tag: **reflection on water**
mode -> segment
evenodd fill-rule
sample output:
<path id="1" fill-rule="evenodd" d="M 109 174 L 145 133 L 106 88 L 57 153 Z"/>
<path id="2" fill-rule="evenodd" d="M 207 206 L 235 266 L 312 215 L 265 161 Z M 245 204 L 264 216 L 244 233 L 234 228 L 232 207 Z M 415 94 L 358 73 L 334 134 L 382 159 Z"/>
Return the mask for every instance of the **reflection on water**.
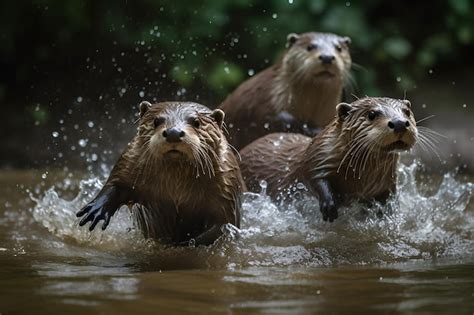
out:
<path id="1" fill-rule="evenodd" d="M 48 189 L 45 183 L 25 194 L 25 187 L 16 187 L 15 180 L 23 183 L 29 181 L 17 175 L 0 179 L 5 188 L 0 195 L 0 285 L 0 313 L 11 311 L 45 313 L 68 311 L 72 313 L 95 312 L 182 311 L 216 313 L 226 312 L 239 313 L 272 312 L 287 313 L 340 311 L 403 312 L 449 312 L 455 304 L 460 313 L 471 313 L 474 309 L 474 209 L 472 199 L 474 184 L 453 174 L 446 174 L 441 178 L 416 174 L 418 165 L 412 164 L 400 168 L 397 194 L 388 207 L 375 206 L 369 209 L 356 204 L 342 210 L 339 219 L 331 224 L 322 221 L 316 203 L 308 201 L 302 210 L 295 207 L 278 207 L 262 194 L 246 194 L 244 206 L 242 229 L 228 228 L 225 236 L 212 246 L 196 248 L 170 248 L 142 238 L 126 208 L 118 212 L 105 232 L 97 230 L 92 233 L 78 226 L 74 213 L 100 189 L 101 181 L 95 177 L 79 182 L 70 178 L 52 181 L 55 187 Z M 384 214 L 381 218 L 376 214 L 381 208 Z M 25 296 L 29 298 L 29 304 L 22 303 Z M 36 176 L 36 182 L 41 181 L 41 176 Z"/>

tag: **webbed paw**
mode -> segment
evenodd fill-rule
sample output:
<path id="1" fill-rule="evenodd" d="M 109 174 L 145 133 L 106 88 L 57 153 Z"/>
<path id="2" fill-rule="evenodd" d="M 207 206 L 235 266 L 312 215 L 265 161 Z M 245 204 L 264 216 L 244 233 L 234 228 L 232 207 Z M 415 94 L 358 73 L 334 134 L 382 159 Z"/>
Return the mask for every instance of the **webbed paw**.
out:
<path id="1" fill-rule="evenodd" d="M 320 201 L 320 210 L 323 216 L 323 220 L 326 221 L 332 222 L 336 219 L 338 218 L 338 211 L 336 203 L 333 198 L 327 198 L 325 199 Z"/>
<path id="2" fill-rule="evenodd" d="M 79 223 L 80 226 L 84 226 L 87 222 L 92 222 L 89 228 L 89 231 L 92 231 L 101 220 L 103 220 L 102 230 L 105 230 L 109 224 L 111 218 L 117 210 L 117 208 L 107 203 L 107 200 L 103 200 L 106 198 L 100 198 L 97 200 L 95 200 L 89 203 L 76 214 L 77 217 L 83 217 Z"/>

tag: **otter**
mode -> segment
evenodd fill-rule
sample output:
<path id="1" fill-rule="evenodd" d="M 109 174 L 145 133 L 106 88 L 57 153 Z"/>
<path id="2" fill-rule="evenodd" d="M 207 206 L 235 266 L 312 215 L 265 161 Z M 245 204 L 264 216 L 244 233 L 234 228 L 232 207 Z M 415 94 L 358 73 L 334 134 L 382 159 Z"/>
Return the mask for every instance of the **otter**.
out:
<path id="1" fill-rule="evenodd" d="M 356 199 L 369 202 L 376 201 L 385 202 L 396 187 L 396 169 L 399 158 L 399 152 L 411 149 L 417 141 L 418 132 L 410 101 L 390 98 L 368 97 L 357 100 L 350 104 L 342 103 L 337 106 L 337 115 L 327 127 L 313 138 L 293 133 L 274 133 L 259 139 L 246 146 L 241 152 L 242 161 L 240 167 L 249 191 L 258 192 L 260 181 L 265 180 L 267 184 L 267 191 L 274 201 L 288 202 L 295 190 L 302 191 L 303 195 L 316 196 L 319 201 L 319 208 L 325 221 L 331 222 L 337 218 L 339 206 Z"/>
<path id="2" fill-rule="evenodd" d="M 260 72 L 243 83 L 223 101 L 219 107 L 226 112 L 230 143 L 239 150 L 252 141 L 260 137 L 273 132 L 297 132 L 313 137 L 318 131 L 329 123 L 335 114 L 336 105 L 340 102 L 344 84 L 348 80 L 352 61 L 349 50 L 350 38 L 327 33 L 320 33 L 310 32 L 298 35 L 293 33 L 287 36 L 287 49 L 281 61 Z"/>
<path id="3" fill-rule="evenodd" d="M 239 228 L 240 222 L 241 196 L 245 188 L 239 168 L 238 162 L 223 133 L 224 112 L 219 109 L 213 111 L 202 105 L 190 102 L 165 102 L 154 104 L 143 102 L 139 105 L 140 114 L 138 131 L 113 168 L 104 186 L 95 198 L 77 213 L 77 217 L 83 217 L 78 225 L 82 226 L 91 221 L 90 232 L 103 219 L 102 231 L 106 229 L 114 213 L 123 205 L 127 205 L 136 217 L 139 227 L 146 238 L 157 239 L 167 244 L 184 245 L 194 240 L 195 245 L 210 245 L 222 234 L 221 227 L 229 222 Z"/>

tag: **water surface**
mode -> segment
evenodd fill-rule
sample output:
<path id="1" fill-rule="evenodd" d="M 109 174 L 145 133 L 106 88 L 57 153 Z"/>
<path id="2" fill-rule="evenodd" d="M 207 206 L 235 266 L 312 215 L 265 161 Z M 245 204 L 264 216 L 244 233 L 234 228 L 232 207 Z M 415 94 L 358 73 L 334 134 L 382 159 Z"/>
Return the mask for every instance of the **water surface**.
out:
<path id="1" fill-rule="evenodd" d="M 121 209 L 106 232 L 79 228 L 74 213 L 99 190 L 106 173 L 95 175 L 64 172 L 1 171 L 0 183 L 0 313 L 47 313 L 58 312 L 99 314 L 117 312 L 165 313 L 183 311 L 202 313 L 329 313 L 421 313 L 472 314 L 474 310 L 474 206 L 472 198 L 474 187 L 471 177 L 450 173 L 440 176 L 419 173 L 417 163 L 399 168 L 398 194 L 392 199 L 392 210 L 378 205 L 372 208 L 356 205 L 343 209 L 339 219 L 332 224 L 322 221 L 316 205 L 308 200 L 303 214 L 292 207 L 280 208 L 271 203 L 264 194 L 246 194 L 241 231 L 231 226 L 226 228 L 224 237 L 212 246 L 196 248 L 170 248 L 143 239 L 126 209 Z M 381 217 L 377 215 L 380 210 L 385 214 Z"/>

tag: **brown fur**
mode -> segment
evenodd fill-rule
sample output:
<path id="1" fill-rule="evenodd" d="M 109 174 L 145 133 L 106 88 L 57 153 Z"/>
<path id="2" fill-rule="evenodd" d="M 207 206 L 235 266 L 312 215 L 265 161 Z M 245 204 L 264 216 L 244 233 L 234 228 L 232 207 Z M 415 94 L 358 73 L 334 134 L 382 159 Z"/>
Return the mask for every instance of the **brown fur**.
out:
<path id="1" fill-rule="evenodd" d="M 335 113 L 335 108 L 341 98 L 344 81 L 348 79 L 351 63 L 351 59 L 348 45 L 351 40 L 333 34 L 317 33 L 305 33 L 300 35 L 292 34 L 288 36 L 289 48 L 281 61 L 257 74 L 243 83 L 230 95 L 223 102 L 220 106 L 226 113 L 230 143 L 239 149 L 254 140 L 270 132 L 293 131 L 313 135 L 314 128 L 322 128 L 331 120 Z M 334 55 L 335 59 L 331 65 L 323 65 L 319 59 L 322 54 Z M 308 52 L 308 46 L 317 44 L 317 47 Z"/>
<path id="2" fill-rule="evenodd" d="M 212 112 L 207 107 L 194 103 L 168 102 L 153 105 L 146 103 L 141 105 L 142 114 L 139 122 L 138 133 L 130 143 L 114 167 L 104 187 L 126 187 L 130 192 L 127 202 L 137 218 L 139 226 L 146 237 L 158 239 L 168 243 L 186 242 L 199 236 L 214 225 L 218 226 L 219 231 L 222 224 L 231 223 L 239 228 L 240 220 L 241 194 L 245 188 L 236 158 L 222 132 L 223 113 L 219 110 Z M 164 130 L 173 127 L 181 128 L 186 134 L 180 143 L 168 143 L 162 135 Z M 157 117 L 164 120 L 159 126 L 154 126 Z M 196 121 L 200 122 L 198 127 L 191 125 Z M 216 237 L 212 237 L 206 243 L 214 241 Z"/>
<path id="3" fill-rule="evenodd" d="M 281 133 L 270 134 L 253 142 L 241 151 L 242 160 L 241 169 L 245 182 L 251 191 L 260 191 L 259 182 L 263 180 L 267 181 L 267 191 L 274 200 L 285 200 L 297 184 L 301 183 L 310 194 L 320 195 L 316 184 L 318 180 L 327 180 L 328 186 L 337 196 L 335 202 L 339 203 L 354 199 L 369 200 L 373 199 L 384 200 L 395 190 L 396 170 L 399 154 L 393 149 L 410 149 L 418 138 L 416 124 L 408 102 L 386 98 L 364 98 L 349 104 L 338 104 L 338 116 L 318 135 L 312 138 L 297 134 Z M 393 118 L 409 122 L 408 130 L 402 133 L 396 133 L 387 125 Z M 370 111 L 378 113 L 376 118 L 372 121 L 367 117 Z"/>

